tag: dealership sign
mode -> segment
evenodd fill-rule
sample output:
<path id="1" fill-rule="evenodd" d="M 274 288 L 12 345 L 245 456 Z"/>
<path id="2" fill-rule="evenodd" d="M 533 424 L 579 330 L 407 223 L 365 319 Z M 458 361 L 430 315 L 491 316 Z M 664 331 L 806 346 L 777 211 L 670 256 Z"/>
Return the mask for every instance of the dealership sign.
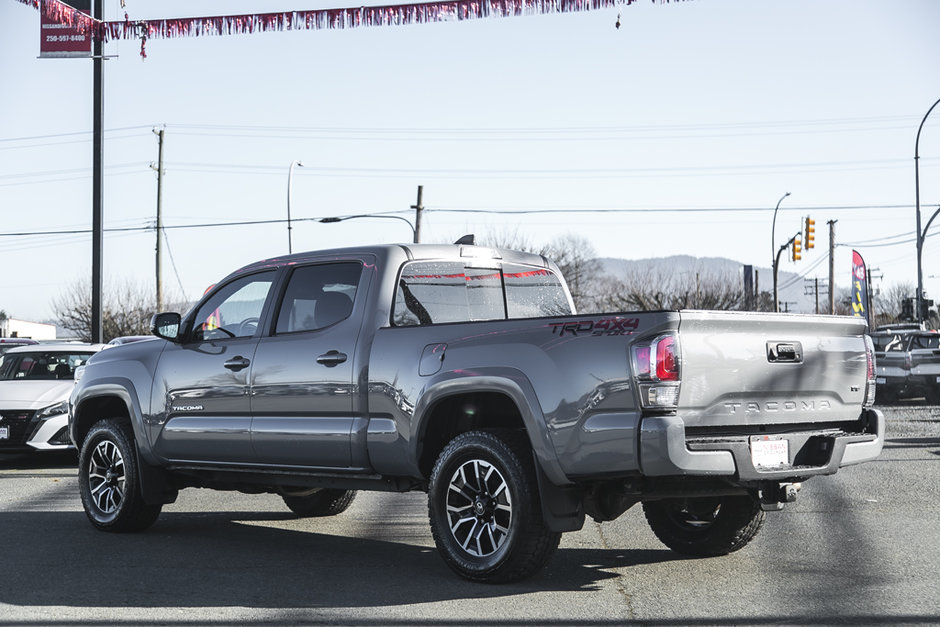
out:
<path id="1" fill-rule="evenodd" d="M 40 58 L 87 58 L 92 56 L 92 30 L 83 26 L 81 22 L 65 18 L 61 11 L 40 11 L 41 38 L 40 43 Z M 90 11 L 90 0 L 69 0 L 68 5 L 87 15 Z"/>

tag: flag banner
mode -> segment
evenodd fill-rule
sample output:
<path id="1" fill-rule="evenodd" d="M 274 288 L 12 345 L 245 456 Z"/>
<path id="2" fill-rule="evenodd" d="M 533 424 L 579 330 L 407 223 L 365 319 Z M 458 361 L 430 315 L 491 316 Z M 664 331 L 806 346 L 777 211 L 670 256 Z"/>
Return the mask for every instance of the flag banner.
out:
<path id="1" fill-rule="evenodd" d="M 90 14 L 90 0 L 69 0 L 69 4 L 57 3 L 66 8 L 53 11 L 41 11 L 40 22 L 40 58 L 87 58 L 92 56 L 92 29 L 87 27 L 94 22 L 88 22 L 84 24 L 76 18 L 68 19 L 66 15 L 74 15 L 68 8 L 81 15 Z"/>
<path id="2" fill-rule="evenodd" d="M 868 280 L 866 268 L 863 258 L 857 251 L 852 250 L 852 302 L 853 316 L 866 318 L 870 326 L 869 312 L 870 308 L 868 300 Z"/>
<path id="3" fill-rule="evenodd" d="M 75 28 L 79 32 L 100 40 L 134 39 L 217 36 L 288 30 L 317 30 L 419 24 L 437 22 L 592 11 L 633 4 L 638 0 L 458 0 L 375 6 L 366 6 L 236 15 L 174 18 L 150 20 L 131 20 L 126 13 L 123 21 L 97 21 L 85 13 L 59 0 L 17 0 L 23 4 L 39 9 L 44 17 L 56 23 Z M 660 5 L 688 0 L 652 0 Z"/>

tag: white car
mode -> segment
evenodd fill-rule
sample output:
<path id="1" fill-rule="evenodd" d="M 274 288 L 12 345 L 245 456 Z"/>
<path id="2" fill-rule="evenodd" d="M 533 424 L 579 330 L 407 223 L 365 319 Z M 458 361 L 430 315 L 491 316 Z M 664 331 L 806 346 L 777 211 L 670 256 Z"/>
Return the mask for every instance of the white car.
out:
<path id="1" fill-rule="evenodd" d="M 68 433 L 68 400 L 74 385 L 74 371 L 102 348 L 103 344 L 69 344 L 42 344 L 13 348 L 4 353 L 0 359 L 0 453 L 15 453 L 33 451 L 53 451 L 73 448 Z"/>

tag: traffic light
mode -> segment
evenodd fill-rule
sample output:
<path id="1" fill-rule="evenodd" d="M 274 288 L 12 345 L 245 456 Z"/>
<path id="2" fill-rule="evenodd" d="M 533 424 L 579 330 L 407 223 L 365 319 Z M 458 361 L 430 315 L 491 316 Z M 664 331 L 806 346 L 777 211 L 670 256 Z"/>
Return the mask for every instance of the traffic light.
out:
<path id="1" fill-rule="evenodd" d="M 920 318 L 921 321 L 925 321 L 929 320 L 930 311 L 930 307 L 934 306 L 934 300 L 922 298 L 920 305 L 921 305 Z"/>
<path id="2" fill-rule="evenodd" d="M 914 298 L 906 298 L 902 300 L 901 313 L 899 319 L 903 321 L 910 321 L 914 319 Z"/>
<path id="3" fill-rule="evenodd" d="M 815 230 L 814 226 L 816 222 L 808 216 L 805 219 L 805 248 L 808 250 L 814 248 Z"/>
<path id="4" fill-rule="evenodd" d="M 799 235 L 794 237 L 792 249 L 792 253 L 791 257 L 792 261 L 797 261 L 801 259 L 801 241 Z"/>

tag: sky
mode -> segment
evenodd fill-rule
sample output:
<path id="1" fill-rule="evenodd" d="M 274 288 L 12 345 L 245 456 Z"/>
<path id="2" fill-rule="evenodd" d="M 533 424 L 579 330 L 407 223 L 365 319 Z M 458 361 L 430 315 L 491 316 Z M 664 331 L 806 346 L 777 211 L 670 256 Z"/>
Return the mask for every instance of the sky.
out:
<path id="1" fill-rule="evenodd" d="M 164 290 L 191 300 L 236 267 L 288 252 L 287 193 L 290 164 L 299 159 L 290 183 L 293 251 L 411 241 L 418 185 L 423 186 L 422 242 L 451 242 L 469 232 L 481 239 L 514 236 L 537 246 L 569 234 L 585 239 L 598 256 L 634 259 L 675 255 L 723 257 L 767 269 L 776 249 L 799 230 L 807 214 L 816 221 L 816 246 L 798 262 L 781 261 L 781 271 L 827 280 L 829 223 L 834 220 L 836 286 L 849 287 L 852 248 L 862 253 L 881 287 L 916 282 L 914 150 L 918 125 L 940 94 L 940 3 L 935 0 L 696 0 L 661 4 L 644 0 L 629 6 L 581 13 L 327 31 L 293 31 L 147 41 L 144 60 L 137 40 L 107 43 L 105 77 L 104 287 L 129 282 L 154 287 L 157 129 L 165 129 L 162 214 L 166 232 L 162 270 Z M 14 0 L 0 0 L 0 308 L 16 319 L 45 320 L 53 316 L 52 302 L 91 274 L 91 233 L 52 234 L 48 231 L 91 229 L 92 61 L 85 59 L 39 59 L 39 11 Z M 105 0 L 105 19 L 150 19 L 358 6 L 315 0 L 125 0 Z M 923 127 L 919 146 L 921 211 L 924 224 L 940 205 L 940 105 Z M 926 295 L 940 300 L 940 239 L 927 236 L 922 257 Z M 324 225 L 319 218 L 392 212 L 406 220 L 365 218 Z M 199 225 L 253 221 L 270 224 L 195 227 Z M 760 272 L 760 289 L 770 289 L 770 272 Z M 781 202 L 772 239 L 774 206 Z"/>

